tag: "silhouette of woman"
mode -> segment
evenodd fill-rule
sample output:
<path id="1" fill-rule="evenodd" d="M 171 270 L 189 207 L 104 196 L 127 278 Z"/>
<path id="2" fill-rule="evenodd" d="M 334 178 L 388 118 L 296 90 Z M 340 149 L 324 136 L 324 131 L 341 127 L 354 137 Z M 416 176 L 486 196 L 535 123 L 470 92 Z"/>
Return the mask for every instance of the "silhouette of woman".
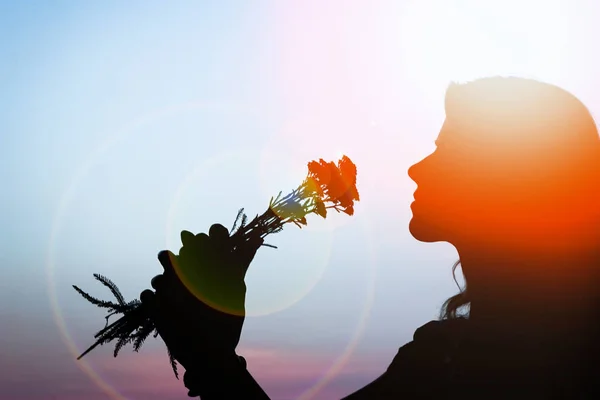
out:
<path id="1" fill-rule="evenodd" d="M 597 345 L 600 268 L 600 140 L 593 118 L 578 98 L 555 86 L 527 79 L 493 77 L 449 86 L 445 97 L 446 118 L 436 142 L 437 150 L 409 169 L 409 175 L 417 184 L 409 229 L 417 240 L 425 242 L 447 241 L 456 247 L 459 257 L 466 284 L 462 291 L 445 302 L 439 321 L 432 321 L 416 330 L 412 341 L 401 347 L 386 372 L 370 384 L 345 398 L 349 400 L 378 399 L 450 398 L 502 399 L 599 398 L 593 383 L 600 380 Z M 154 290 L 144 290 L 140 299 L 154 311 L 159 333 L 186 371 L 184 381 L 191 397 L 200 395 L 202 399 L 269 399 L 246 369 L 245 360 L 235 354 L 243 322 L 244 273 L 261 243 L 250 243 L 235 255 L 219 256 L 209 250 L 183 261 L 164 251 L 158 257 L 166 271 L 152 280 Z M 206 305 L 200 290 L 181 291 L 180 271 L 186 268 L 214 271 L 197 275 L 196 283 L 184 282 L 186 287 L 214 284 L 223 289 L 220 311 Z M 202 235 L 207 249 L 226 248 L 227 230 L 220 225 L 213 225 L 208 235 Z"/>

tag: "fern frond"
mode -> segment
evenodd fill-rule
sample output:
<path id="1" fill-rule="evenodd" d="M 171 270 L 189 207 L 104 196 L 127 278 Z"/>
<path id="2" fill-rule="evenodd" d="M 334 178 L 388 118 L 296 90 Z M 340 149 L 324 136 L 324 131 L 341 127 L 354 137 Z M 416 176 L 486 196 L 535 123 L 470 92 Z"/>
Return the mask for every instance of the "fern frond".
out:
<path id="1" fill-rule="evenodd" d="M 94 277 L 104 285 L 109 288 L 117 300 L 119 304 L 123 306 L 127 304 L 126 303 L 122 294 L 118 288 L 111 280 L 104 276 L 99 274 L 93 273 Z"/>
<path id="2" fill-rule="evenodd" d="M 231 234 L 234 232 L 238 222 L 243 214 L 244 208 L 240 208 L 238 212 L 236 217 L 234 221 L 234 223 L 230 231 L 230 235 Z"/>
<path id="3" fill-rule="evenodd" d="M 120 307 L 119 306 L 119 305 L 113 302 L 100 300 L 90 295 L 79 288 L 75 285 L 72 285 L 75 290 L 87 300 L 91 303 L 99 307 L 104 308 L 109 308 L 115 310 Z"/>
<path id="4" fill-rule="evenodd" d="M 109 342 L 119 336 L 113 333 L 118 332 L 119 328 L 125 325 L 126 321 L 124 316 L 109 326 L 103 329 L 97 333 L 94 337 L 98 339 L 98 340 L 83 352 L 77 359 L 79 360 L 88 353 L 98 346 Z"/>
<path id="5" fill-rule="evenodd" d="M 78 357 L 77 356 L 77 360 L 81 359 L 84 356 L 91 351 L 96 347 L 103 344 L 101 340 L 97 340 L 96 342 L 87 349 Z"/>
<path id="6" fill-rule="evenodd" d="M 169 357 L 170 363 L 172 367 L 174 373 L 177 379 L 179 380 L 176 361 L 171 352 L 169 348 L 167 346 L 167 350 Z"/>
<path id="7" fill-rule="evenodd" d="M 110 342 L 116 339 L 128 338 L 132 336 L 132 333 L 136 331 L 147 317 L 144 310 L 140 307 L 138 307 L 111 324 L 105 327 L 95 334 L 94 336 L 98 340 L 76 359 L 80 359 L 96 347 Z"/>
<path id="8" fill-rule="evenodd" d="M 99 331 L 94 335 L 95 338 L 99 338 L 103 336 L 107 336 L 110 332 L 115 331 L 127 323 L 127 321 L 125 317 L 121 317 L 120 319 L 106 326 Z"/>
<path id="9" fill-rule="evenodd" d="M 134 306 L 138 306 L 141 305 L 141 301 L 137 299 L 135 299 L 131 301 L 126 304 L 126 305 L 130 307 Z"/>
<path id="10" fill-rule="evenodd" d="M 120 337 L 115 347 L 114 351 L 113 353 L 116 358 L 119 352 L 124 346 L 132 341 L 133 341 L 134 338 L 132 337 Z"/>
<path id="11" fill-rule="evenodd" d="M 111 315 L 117 313 L 115 312 L 110 314 L 106 317 L 107 321 L 107 325 L 105 327 L 95 334 L 95 338 L 106 334 L 110 331 L 119 328 L 124 324 L 133 322 L 138 324 L 142 321 L 145 316 L 144 312 L 139 306 L 135 306 L 128 309 L 127 311 L 123 312 L 124 316 L 120 318 L 116 321 L 109 325 L 108 324 L 108 319 Z"/>
<path id="12" fill-rule="evenodd" d="M 154 322 L 150 319 L 147 319 L 134 335 L 135 339 L 133 346 L 134 347 L 134 351 L 138 352 L 144 342 L 148 336 L 152 333 L 155 328 Z"/>

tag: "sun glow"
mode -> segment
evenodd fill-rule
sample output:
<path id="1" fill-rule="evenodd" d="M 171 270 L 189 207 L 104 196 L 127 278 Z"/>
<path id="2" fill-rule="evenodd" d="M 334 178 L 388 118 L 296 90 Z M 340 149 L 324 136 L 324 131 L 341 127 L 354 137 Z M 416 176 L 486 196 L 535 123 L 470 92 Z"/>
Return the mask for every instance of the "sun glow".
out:
<path id="1" fill-rule="evenodd" d="M 435 96 L 451 81 L 463 82 L 486 76 L 503 75 L 514 75 L 539 79 L 558 84 L 563 78 L 568 60 L 569 21 L 567 3 L 559 0 L 520 0 L 487 1 L 465 0 L 459 1 L 435 0 L 423 1 L 411 1 L 401 15 L 400 28 L 401 53 L 403 68 L 414 80 L 415 84 Z"/>

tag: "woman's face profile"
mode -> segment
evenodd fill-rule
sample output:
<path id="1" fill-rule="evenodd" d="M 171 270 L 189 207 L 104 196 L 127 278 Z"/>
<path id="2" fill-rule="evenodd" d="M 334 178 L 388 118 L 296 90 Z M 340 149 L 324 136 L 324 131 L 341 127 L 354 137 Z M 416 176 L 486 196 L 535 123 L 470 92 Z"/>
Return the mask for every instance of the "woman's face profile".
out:
<path id="1" fill-rule="evenodd" d="M 417 185 L 414 195 L 414 202 L 410 205 L 413 215 L 409 225 L 410 232 L 417 240 L 425 242 L 451 241 L 462 223 L 465 222 L 465 215 L 473 206 L 469 197 L 469 187 L 468 176 L 469 166 L 473 166 L 474 159 L 456 142 L 448 123 L 444 123 L 435 143 L 437 148 L 429 155 L 409 168 L 408 173 L 410 177 Z"/>
<path id="2" fill-rule="evenodd" d="M 513 219 L 517 211 L 510 206 L 510 198 L 519 191 L 517 187 L 511 187 L 509 183 L 518 181 L 518 169 L 515 170 L 511 157 L 497 156 L 492 133 L 483 126 L 466 126 L 457 120 L 447 117 L 436 139 L 436 149 L 429 155 L 409 168 L 408 175 L 417 184 L 411 209 L 413 216 L 409 225 L 410 232 L 418 241 L 429 242 L 446 241 L 456 245 L 459 240 L 471 242 L 485 236 L 492 240 L 504 230 L 503 222 Z"/>
<path id="3" fill-rule="evenodd" d="M 435 141 L 436 150 L 409 168 L 408 175 L 418 185 L 415 191 L 409 230 L 415 239 L 425 242 L 445 241 L 457 246 L 471 245 L 504 248 L 545 249 L 549 244 L 569 247 L 580 246 L 576 241 L 586 240 L 592 224 L 597 225 L 598 204 L 597 183 L 600 173 L 600 144 L 595 123 L 584 105 L 569 93 L 555 86 L 518 78 L 488 78 L 461 86 L 451 85 L 447 91 L 445 104 L 446 118 Z"/>

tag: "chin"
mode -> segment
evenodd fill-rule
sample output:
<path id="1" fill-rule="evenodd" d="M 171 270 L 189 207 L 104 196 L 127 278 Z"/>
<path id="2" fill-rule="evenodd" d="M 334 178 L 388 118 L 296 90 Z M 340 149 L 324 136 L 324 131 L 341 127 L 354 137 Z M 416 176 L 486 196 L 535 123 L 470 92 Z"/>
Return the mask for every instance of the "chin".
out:
<path id="1" fill-rule="evenodd" d="M 431 243 L 432 242 L 447 241 L 447 239 L 440 228 L 430 221 L 424 219 L 421 217 L 415 216 L 413 212 L 413 216 L 409 223 L 409 230 L 412 236 L 418 241 Z"/>

